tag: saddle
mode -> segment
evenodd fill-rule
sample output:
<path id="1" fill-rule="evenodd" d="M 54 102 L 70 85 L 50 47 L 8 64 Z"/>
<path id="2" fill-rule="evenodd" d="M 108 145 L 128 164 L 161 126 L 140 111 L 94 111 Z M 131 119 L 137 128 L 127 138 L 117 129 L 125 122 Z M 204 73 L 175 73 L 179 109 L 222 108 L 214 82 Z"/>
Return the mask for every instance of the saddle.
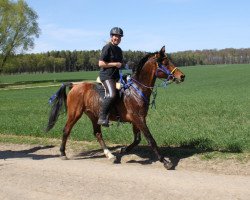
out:
<path id="1" fill-rule="evenodd" d="M 125 85 L 131 77 L 131 74 L 124 74 L 124 76 L 123 74 L 118 82 L 116 82 L 116 88 L 119 93 L 120 98 L 123 92 L 125 87 L 124 87 Z M 97 84 L 97 89 L 101 95 L 103 97 L 104 97 L 106 93 L 105 88 L 102 82 L 101 81 L 99 75 L 96 80 L 96 82 L 98 85 Z"/>
<path id="2" fill-rule="evenodd" d="M 116 89 L 119 90 L 120 90 L 122 86 L 120 82 L 116 82 Z M 96 82 L 100 84 L 104 87 L 102 82 L 101 81 L 99 75 L 96 80 Z"/>

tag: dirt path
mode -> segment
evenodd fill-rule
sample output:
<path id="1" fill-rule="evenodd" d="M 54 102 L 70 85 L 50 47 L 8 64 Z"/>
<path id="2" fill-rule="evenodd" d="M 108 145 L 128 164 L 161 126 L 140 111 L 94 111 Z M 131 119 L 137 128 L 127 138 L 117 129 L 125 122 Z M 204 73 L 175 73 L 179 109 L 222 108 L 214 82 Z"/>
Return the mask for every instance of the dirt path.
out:
<path id="1" fill-rule="evenodd" d="M 5 200 L 41 200 L 52 200 L 105 199 L 109 200 L 116 199 L 191 199 L 227 199 L 249 199 L 250 195 L 250 187 L 249 164 L 238 171 L 238 175 L 227 175 L 218 172 L 214 173 L 199 165 L 195 165 L 195 160 L 188 162 L 186 161 L 180 162 L 176 170 L 171 170 L 167 171 L 159 162 L 147 164 L 143 164 L 145 160 L 134 155 L 125 156 L 122 160 L 121 164 L 113 164 L 103 157 L 101 153 L 92 154 L 83 152 L 79 154 L 71 151 L 69 155 L 71 160 L 61 160 L 58 156 L 58 147 L 47 147 L 24 145 L 12 145 L 0 144 L 0 199 Z"/>

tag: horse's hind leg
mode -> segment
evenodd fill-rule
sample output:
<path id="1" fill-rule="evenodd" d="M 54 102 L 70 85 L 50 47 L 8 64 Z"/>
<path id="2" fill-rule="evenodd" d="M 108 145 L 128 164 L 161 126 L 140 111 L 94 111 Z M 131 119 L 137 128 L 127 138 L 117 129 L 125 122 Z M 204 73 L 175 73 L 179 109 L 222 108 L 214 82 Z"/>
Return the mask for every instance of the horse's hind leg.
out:
<path id="1" fill-rule="evenodd" d="M 110 152 L 105 143 L 103 139 L 101 130 L 101 126 L 97 124 L 97 119 L 93 120 L 95 119 L 91 119 L 93 127 L 94 133 L 94 134 L 103 150 L 106 157 L 110 160 L 114 160 L 116 157 Z"/>
<path id="2" fill-rule="evenodd" d="M 121 153 L 128 153 L 130 151 L 136 146 L 140 143 L 141 139 L 141 134 L 139 129 L 134 125 L 133 124 L 133 128 L 134 140 L 130 145 L 121 149 Z"/>
<path id="3" fill-rule="evenodd" d="M 65 126 L 63 130 L 63 133 L 61 146 L 60 148 L 61 156 L 66 159 L 67 158 L 66 155 L 65 151 L 66 149 L 66 143 L 72 129 L 75 124 L 80 118 L 82 116 L 82 112 L 75 112 L 71 114 L 68 114 L 68 118 Z"/>

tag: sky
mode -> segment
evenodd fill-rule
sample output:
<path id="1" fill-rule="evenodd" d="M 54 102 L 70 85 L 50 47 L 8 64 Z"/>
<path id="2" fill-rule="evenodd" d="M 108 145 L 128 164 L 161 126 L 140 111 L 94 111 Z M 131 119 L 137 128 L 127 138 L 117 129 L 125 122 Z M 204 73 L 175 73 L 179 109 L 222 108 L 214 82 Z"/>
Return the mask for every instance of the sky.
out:
<path id="1" fill-rule="evenodd" d="M 39 26 L 41 30 L 39 38 L 35 40 L 35 47 L 27 53 L 37 53 L 55 50 L 98 50 L 102 48 L 110 38 L 109 33 L 112 27 L 121 27 L 125 33 L 119 46 L 124 50 L 143 51 L 152 52 L 160 50 L 165 44 L 167 53 L 189 50 L 218 49 L 231 48 L 250 48 L 250 0 L 26 0 L 27 4 L 37 13 Z"/>

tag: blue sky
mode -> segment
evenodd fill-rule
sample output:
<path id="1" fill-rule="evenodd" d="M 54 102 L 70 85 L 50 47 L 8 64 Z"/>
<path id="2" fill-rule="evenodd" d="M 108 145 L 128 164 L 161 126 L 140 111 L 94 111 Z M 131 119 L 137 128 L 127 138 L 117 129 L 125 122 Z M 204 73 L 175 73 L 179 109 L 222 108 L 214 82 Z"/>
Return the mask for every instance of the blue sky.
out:
<path id="1" fill-rule="evenodd" d="M 96 50 L 101 49 L 105 42 L 109 40 L 109 32 L 112 27 L 117 26 L 121 27 L 124 31 L 124 36 L 120 45 L 123 50 L 136 50 L 152 52 L 160 49 L 164 44 L 168 53 L 187 50 L 217 49 L 230 48 L 250 48 L 250 0 L 115 0 L 26 0 L 29 6 L 35 10 L 39 17 L 39 26 L 42 30 L 39 38 L 35 40 L 35 48 L 28 53 L 44 52 L 54 50 Z"/>

